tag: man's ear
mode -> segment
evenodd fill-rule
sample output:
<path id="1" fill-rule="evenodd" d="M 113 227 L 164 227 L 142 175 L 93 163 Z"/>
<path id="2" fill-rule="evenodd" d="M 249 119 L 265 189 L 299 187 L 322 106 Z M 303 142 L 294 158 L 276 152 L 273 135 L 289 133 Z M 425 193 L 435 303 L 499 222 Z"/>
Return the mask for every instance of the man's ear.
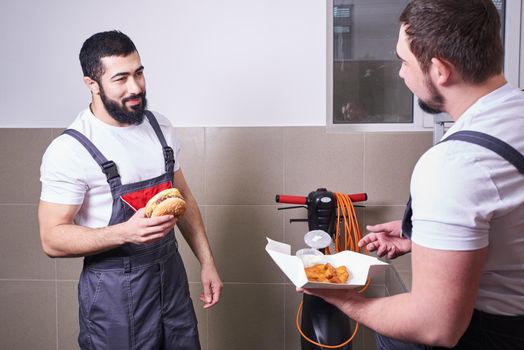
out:
<path id="1" fill-rule="evenodd" d="M 451 81 L 454 68 L 452 64 L 447 61 L 437 58 L 432 58 L 431 61 L 432 65 L 431 66 L 431 73 L 433 78 L 436 83 L 443 86 L 448 85 Z"/>
<path id="2" fill-rule="evenodd" d="M 83 79 L 85 85 L 86 85 L 93 95 L 99 95 L 100 90 L 98 82 L 91 78 L 87 76 L 86 75 Z"/>

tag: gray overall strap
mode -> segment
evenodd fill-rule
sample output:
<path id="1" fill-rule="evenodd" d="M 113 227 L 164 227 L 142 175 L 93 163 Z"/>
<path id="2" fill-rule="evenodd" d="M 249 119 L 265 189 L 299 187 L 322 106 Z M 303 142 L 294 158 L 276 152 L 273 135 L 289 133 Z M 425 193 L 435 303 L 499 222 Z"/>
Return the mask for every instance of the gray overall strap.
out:
<path id="1" fill-rule="evenodd" d="M 510 145 L 499 139 L 490 135 L 480 132 L 467 130 L 457 132 L 438 143 L 440 143 L 452 140 L 458 140 L 473 143 L 491 150 L 499 155 L 515 166 L 520 173 L 524 175 L 524 156 L 518 151 Z"/>
<path id="2" fill-rule="evenodd" d="M 519 172 L 524 175 L 524 155 L 505 142 L 488 134 L 476 131 L 468 130 L 463 130 L 452 134 L 438 143 L 438 144 L 448 141 L 457 140 L 472 143 L 486 148 L 496 153 L 516 167 Z M 410 196 L 406 206 L 402 223 L 402 234 L 411 239 L 412 229 L 412 223 L 411 216 L 412 218 L 411 196 Z"/>
<path id="3" fill-rule="evenodd" d="M 165 169 L 167 173 L 172 173 L 174 168 L 174 152 L 172 148 L 168 146 L 157 120 L 153 113 L 145 109 L 145 115 L 149 121 L 155 132 L 162 146 L 163 150 L 164 157 L 165 163 Z"/>
<path id="4" fill-rule="evenodd" d="M 71 136 L 79 141 L 86 149 L 101 168 L 106 177 L 107 180 L 112 190 L 122 185 L 116 164 L 112 161 L 105 158 L 105 157 L 98 149 L 85 135 L 78 131 L 74 129 L 66 129 L 63 133 Z"/>

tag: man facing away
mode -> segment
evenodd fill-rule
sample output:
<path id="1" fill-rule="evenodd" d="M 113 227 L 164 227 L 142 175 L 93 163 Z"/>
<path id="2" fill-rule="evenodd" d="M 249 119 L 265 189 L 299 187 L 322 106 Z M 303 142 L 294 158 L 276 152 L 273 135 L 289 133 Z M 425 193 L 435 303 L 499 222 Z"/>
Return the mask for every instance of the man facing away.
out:
<path id="1" fill-rule="evenodd" d="M 421 106 L 427 111 L 448 113 L 455 122 L 443 139 L 462 132 L 487 134 L 504 142 L 513 149 L 514 164 L 490 149 L 473 143 L 454 140 L 440 143 L 429 150 L 419 159 L 412 174 L 410 207 L 406 211 L 404 223 L 397 221 L 369 227 L 370 232 L 358 245 L 391 258 L 411 251 L 412 271 L 411 292 L 383 298 L 366 298 L 352 291 L 308 290 L 304 292 L 319 296 L 338 307 L 350 317 L 382 334 L 376 338 L 378 349 L 401 349 L 428 348 L 408 342 L 461 349 L 524 349 L 524 158 L 524 93 L 507 83 L 502 73 L 503 57 L 498 13 L 491 0 L 412 0 L 400 16 L 400 29 L 396 52 L 402 63 L 399 74 L 409 89 L 419 98 Z"/>
<path id="2" fill-rule="evenodd" d="M 202 221 L 200 211 L 181 170 L 178 158 L 180 147 L 169 121 L 161 115 L 147 110 L 144 68 L 137 50 L 130 38 L 118 31 L 96 33 L 85 41 L 80 52 L 80 60 L 84 76 L 84 82 L 90 91 L 92 99 L 89 107 L 81 112 L 65 132 L 53 141 L 44 154 L 41 167 L 42 192 L 39 207 L 40 232 L 43 249 L 51 257 L 85 257 L 78 290 L 80 327 L 79 344 L 82 349 L 200 349 L 196 319 L 189 293 L 187 278 L 174 233 L 174 226 L 177 225 L 200 263 L 203 292 L 200 297 L 206 309 L 219 302 L 222 287 Z M 177 187 L 185 198 L 187 209 L 185 215 L 177 220 L 171 215 L 147 218 L 144 213 L 145 202 L 155 193 L 170 187 Z"/>

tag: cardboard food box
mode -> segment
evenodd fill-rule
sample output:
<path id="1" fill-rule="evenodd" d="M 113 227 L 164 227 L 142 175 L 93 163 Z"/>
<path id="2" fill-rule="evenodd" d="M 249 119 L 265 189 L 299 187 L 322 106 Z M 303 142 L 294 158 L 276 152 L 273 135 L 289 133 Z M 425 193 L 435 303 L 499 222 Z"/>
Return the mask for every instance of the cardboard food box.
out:
<path id="1" fill-rule="evenodd" d="M 368 277 L 372 278 L 385 271 L 389 264 L 374 257 L 350 251 L 345 251 L 331 255 L 326 255 L 321 257 L 321 263 L 329 263 L 335 267 L 343 265 L 348 269 L 350 275 L 348 280 L 345 284 L 340 284 L 324 282 L 309 282 L 304 271 L 304 264 L 301 258 L 291 254 L 291 250 L 290 245 L 272 240 L 266 237 L 268 242 L 265 249 L 274 261 L 296 287 L 303 288 L 345 289 L 363 287 L 366 283 Z"/>

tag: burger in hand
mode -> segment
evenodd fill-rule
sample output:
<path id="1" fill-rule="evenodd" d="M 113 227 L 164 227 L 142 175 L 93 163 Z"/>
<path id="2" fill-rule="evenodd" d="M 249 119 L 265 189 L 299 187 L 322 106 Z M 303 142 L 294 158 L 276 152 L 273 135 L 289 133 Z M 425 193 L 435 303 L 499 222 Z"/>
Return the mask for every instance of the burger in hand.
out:
<path id="1" fill-rule="evenodd" d="M 180 217 L 185 213 L 186 209 L 186 204 L 184 199 L 179 190 L 175 188 L 171 188 L 162 191 L 158 193 L 150 199 L 147 203 L 145 207 L 145 213 L 146 217 L 151 217 L 167 215 L 172 215 L 176 217 Z"/>

